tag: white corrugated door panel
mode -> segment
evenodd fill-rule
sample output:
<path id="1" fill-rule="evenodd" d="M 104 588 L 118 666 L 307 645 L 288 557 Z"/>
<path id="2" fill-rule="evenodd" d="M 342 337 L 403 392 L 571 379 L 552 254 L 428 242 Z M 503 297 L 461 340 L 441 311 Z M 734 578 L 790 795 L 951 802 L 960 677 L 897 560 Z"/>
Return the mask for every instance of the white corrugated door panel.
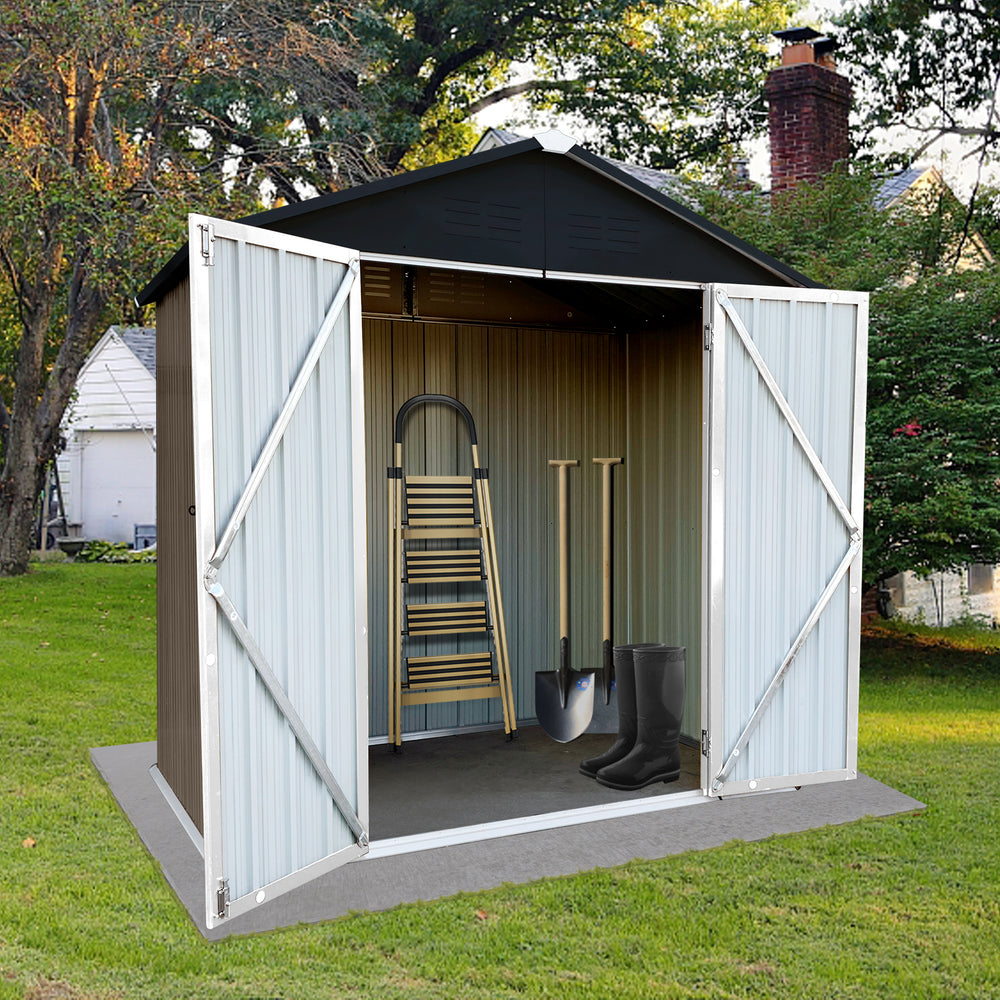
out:
<path id="1" fill-rule="evenodd" d="M 199 619 L 207 922 L 210 928 L 367 852 L 368 839 L 365 455 L 359 269 L 356 251 L 194 215 L 189 221 L 195 447 Z"/>
<path id="2" fill-rule="evenodd" d="M 708 755 L 706 790 L 714 795 L 772 789 L 856 776 L 867 323 L 867 295 L 842 291 L 713 285 L 706 290 L 705 313 L 710 335 L 710 393 L 707 461 Z"/>

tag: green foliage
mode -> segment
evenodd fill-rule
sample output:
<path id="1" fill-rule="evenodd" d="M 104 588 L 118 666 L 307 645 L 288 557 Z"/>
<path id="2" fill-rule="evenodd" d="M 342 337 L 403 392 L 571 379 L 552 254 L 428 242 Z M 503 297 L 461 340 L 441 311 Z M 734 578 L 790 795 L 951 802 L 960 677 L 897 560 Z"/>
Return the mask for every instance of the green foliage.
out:
<path id="1" fill-rule="evenodd" d="M 975 200 L 973 217 L 970 221 L 970 228 L 981 236 L 994 257 L 1000 258 L 1000 189 L 993 187 L 980 187 Z"/>
<path id="2" fill-rule="evenodd" d="M 873 298 L 871 314 L 867 464 L 866 556 L 884 573 L 907 569 L 927 572 L 957 568 L 970 562 L 1000 562 L 1000 396 L 995 389 L 1000 381 L 1000 272 L 994 267 L 984 271 L 925 277 L 911 285 L 887 289 Z"/>
<path id="3" fill-rule="evenodd" d="M 926 810 L 622 865 L 563 878 L 551 878 L 209 944 L 202 940 L 89 760 L 89 748 L 155 739 L 155 568 L 47 563 L 26 577 L 0 580 L 0 799 L 0 999 L 122 997 L 157 1000 L 294 996 L 298 998 L 483 998 L 547 997 L 628 1000 L 737 997 L 884 1000 L 945 997 L 994 998 L 1000 984 L 1000 948 L 995 931 L 1000 914 L 1000 799 L 988 793 L 1000 763 L 1000 653 L 983 645 L 886 632 L 863 639 L 859 763 L 862 771 L 926 803 Z"/>
<path id="4" fill-rule="evenodd" d="M 870 292 L 896 284 L 917 270 L 938 266 L 943 253 L 941 215 L 930 206 L 902 203 L 885 212 L 877 206 L 880 178 L 866 169 L 853 172 L 838 170 L 816 184 L 802 185 L 765 200 L 758 191 L 734 192 L 707 185 L 691 188 L 695 207 L 727 229 L 822 284 Z"/>
<path id="5" fill-rule="evenodd" d="M 76 559 L 81 562 L 120 563 L 155 563 L 157 559 L 157 551 L 155 547 L 137 550 L 132 550 L 124 543 L 115 543 L 98 540 L 90 540 L 82 549 Z"/>
<path id="6" fill-rule="evenodd" d="M 702 208 L 711 218 L 822 284 L 871 292 L 870 313 L 864 571 L 872 581 L 905 569 L 927 573 L 979 562 L 1000 561 L 1000 362 L 1000 269 L 993 265 L 978 271 L 955 269 L 964 233 L 964 210 L 948 192 L 929 188 L 893 206 L 879 205 L 879 177 L 864 171 L 834 174 L 817 185 L 803 185 L 770 202 L 754 194 L 734 195 L 705 188 L 695 192 Z"/>

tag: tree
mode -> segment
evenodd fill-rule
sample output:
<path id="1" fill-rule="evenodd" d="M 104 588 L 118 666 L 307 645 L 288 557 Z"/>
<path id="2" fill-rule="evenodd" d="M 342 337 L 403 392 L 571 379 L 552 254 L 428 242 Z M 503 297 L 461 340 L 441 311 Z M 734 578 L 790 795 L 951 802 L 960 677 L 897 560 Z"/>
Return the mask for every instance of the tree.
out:
<path id="1" fill-rule="evenodd" d="M 394 134 L 382 156 L 390 171 L 404 163 L 411 166 L 436 158 L 438 140 L 459 133 L 466 150 L 470 116 L 512 96 L 522 98 L 532 122 L 555 111 L 576 121 L 594 151 L 656 167 L 673 169 L 727 160 L 742 141 L 761 132 L 767 123 L 761 88 L 768 64 L 769 32 L 785 25 L 796 3 L 782 0 L 708 2 L 704 0 L 550 0 L 542 6 L 532 0 L 515 0 L 501 8 L 475 0 L 421 0 L 403 5 L 381 0 L 376 7 L 377 20 L 358 36 L 375 51 L 383 70 L 374 83 L 396 111 L 388 116 Z M 532 72 L 520 80 L 511 78 L 514 65 L 529 66 Z"/>
<path id="2" fill-rule="evenodd" d="M 1000 274 L 995 266 L 986 270 L 925 277 L 911 286 L 886 289 L 873 297 L 866 469 L 866 555 L 879 578 L 907 569 L 924 574 L 955 569 L 970 563 L 1000 563 L 1000 400 L 996 388 L 1000 380 Z"/>
<path id="3" fill-rule="evenodd" d="M 964 207 L 944 189 L 886 207 L 879 202 L 879 177 L 863 170 L 835 173 L 817 185 L 803 185 L 768 203 L 757 194 L 735 194 L 706 189 L 698 192 L 702 209 L 717 221 L 823 284 L 871 292 L 866 462 L 864 573 L 873 582 L 905 569 L 927 574 L 978 562 L 1000 562 L 1000 360 L 1000 269 L 995 264 L 978 271 L 958 270 L 954 251 L 965 227 Z"/>
<path id="4" fill-rule="evenodd" d="M 900 127 L 916 137 L 914 147 L 904 152 L 909 159 L 915 159 L 940 138 L 950 135 L 970 140 L 981 163 L 995 157 L 1000 141 L 1000 108 L 996 105 L 1000 84 L 1000 22 L 993 0 L 854 0 L 839 17 L 841 57 L 861 68 L 855 91 L 868 129 Z"/>
<path id="5" fill-rule="evenodd" d="M 467 153 L 477 132 L 472 116 L 502 101 L 519 97 L 530 115 L 571 115 L 586 132 L 591 149 L 666 168 L 725 159 L 741 141 L 760 132 L 766 120 L 760 86 L 766 70 L 769 32 L 786 24 L 797 0 L 638 0 L 515 0 L 500 6 L 480 0 L 372 0 L 365 6 L 319 2 L 312 17 L 298 0 L 280 0 L 262 7 L 271 32 L 279 34 L 286 23 L 298 24 L 293 45 L 282 48 L 288 57 L 232 75 L 223 89 L 212 77 L 189 91 L 190 104 L 180 105 L 172 124 L 188 126 L 187 135 L 209 136 L 217 161 L 227 160 L 241 181 L 264 177 L 286 202 Z M 260 12 L 246 13 L 242 4 L 217 5 L 210 31 L 244 47 L 262 34 Z M 367 56 L 364 73 L 316 59 L 316 40 L 332 39 Z M 288 156 L 290 135 L 297 156 Z"/>
<path id="6" fill-rule="evenodd" d="M 839 56 L 859 69 L 854 75 L 856 101 L 861 111 L 865 145 L 874 150 L 877 138 L 888 130 L 897 150 L 880 158 L 885 165 L 909 165 L 943 139 L 957 139 L 965 160 L 973 160 L 976 170 L 965 210 L 962 233 L 954 251 L 960 255 L 970 233 L 978 231 L 991 240 L 996 228 L 996 193 L 985 190 L 986 168 L 996 163 L 1000 149 L 1000 24 L 994 0 L 852 0 L 839 17 L 841 48 Z"/>
<path id="7" fill-rule="evenodd" d="M 225 113 L 236 121 L 245 115 L 237 96 L 256 92 L 260 104 L 271 102 L 275 121 L 283 84 L 306 52 L 343 72 L 357 72 L 353 54 L 321 26 L 276 25 L 273 14 L 290 11 L 291 2 L 254 4 L 166 3 L 147 0 L 9 0 L 0 11 L 0 247 L 0 272 L 5 280 L 0 299 L 0 316 L 10 311 L 14 319 L 0 338 L 0 356 L 14 348 L 0 391 L 7 397 L 10 414 L 0 470 L 0 575 L 26 571 L 34 505 L 58 446 L 59 426 L 86 353 L 109 318 L 130 319 L 130 298 L 152 260 L 160 259 L 180 241 L 187 200 L 241 214 L 258 206 L 260 176 L 248 174 L 243 164 L 265 156 L 257 145 L 243 149 L 237 163 L 195 123 L 219 121 L 221 95 L 232 94 Z M 248 19 L 256 5 L 261 18 L 259 31 L 240 35 L 223 14 L 238 6 Z M 341 154 L 327 146 L 329 158 Z"/>

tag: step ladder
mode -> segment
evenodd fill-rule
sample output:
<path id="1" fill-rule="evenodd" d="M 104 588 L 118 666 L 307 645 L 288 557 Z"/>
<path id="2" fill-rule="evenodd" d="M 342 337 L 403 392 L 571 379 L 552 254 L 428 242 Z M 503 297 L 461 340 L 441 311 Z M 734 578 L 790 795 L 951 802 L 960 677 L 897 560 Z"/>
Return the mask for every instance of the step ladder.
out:
<path id="1" fill-rule="evenodd" d="M 406 401 L 395 416 L 394 465 L 388 469 L 389 572 L 389 744 L 397 751 L 402 743 L 401 718 L 403 706 L 499 698 L 503 709 L 504 727 L 508 740 L 517 736 L 487 469 L 480 468 L 475 424 L 469 411 L 459 400 L 440 394 L 420 394 Z M 402 435 L 406 414 L 417 405 L 439 403 L 454 407 L 465 420 L 471 437 L 472 476 L 404 475 Z M 481 634 L 488 649 L 474 652 L 406 655 L 408 639 Z M 410 600 L 411 588 L 447 583 L 477 599 L 421 604 Z M 427 542 L 448 544 L 447 548 L 427 548 Z"/>

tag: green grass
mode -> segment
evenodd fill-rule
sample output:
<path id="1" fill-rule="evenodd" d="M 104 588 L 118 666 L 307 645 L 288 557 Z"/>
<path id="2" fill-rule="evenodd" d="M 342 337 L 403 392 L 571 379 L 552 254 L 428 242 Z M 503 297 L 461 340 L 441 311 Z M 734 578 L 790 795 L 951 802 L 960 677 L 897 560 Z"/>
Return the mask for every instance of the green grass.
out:
<path id="1" fill-rule="evenodd" d="M 650 998 L 655 997 L 1000 998 L 1000 644 L 992 636 L 947 637 L 933 630 L 883 629 L 865 640 L 861 700 L 860 769 L 929 804 L 926 811 L 693 853 L 420 904 L 211 944 L 201 939 L 88 760 L 88 748 L 155 738 L 155 566 L 50 564 L 21 579 L 0 581 L 0 998 L 327 998 Z"/>

